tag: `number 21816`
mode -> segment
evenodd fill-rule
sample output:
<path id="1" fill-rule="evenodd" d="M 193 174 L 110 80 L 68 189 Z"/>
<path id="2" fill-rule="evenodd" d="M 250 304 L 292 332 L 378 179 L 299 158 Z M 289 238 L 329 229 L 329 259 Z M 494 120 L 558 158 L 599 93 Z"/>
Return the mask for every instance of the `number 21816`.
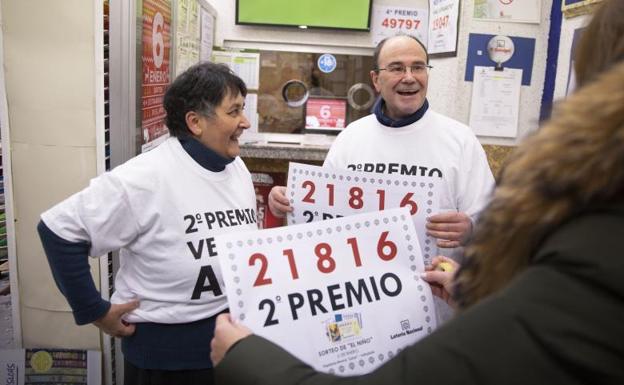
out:
<path id="1" fill-rule="evenodd" d="M 363 201 L 364 192 L 362 188 L 356 186 L 349 188 L 348 199 L 348 206 L 355 210 L 362 209 L 364 205 L 364 199 Z M 316 186 L 313 181 L 307 180 L 302 183 L 302 188 L 308 190 L 302 200 L 305 203 L 315 204 L 315 198 Z M 419 209 L 416 201 L 412 200 L 414 193 L 409 191 L 401 200 L 399 207 L 409 206 L 410 210 L 410 215 L 415 215 Z M 328 183 L 326 185 L 328 206 L 333 207 L 335 204 L 335 188 L 334 184 Z M 386 193 L 384 189 L 377 189 L 376 194 L 378 198 L 378 208 L 380 211 L 385 209 Z"/>
<path id="2" fill-rule="evenodd" d="M 321 242 L 314 246 L 314 254 L 316 257 L 316 267 L 318 271 L 324 274 L 332 273 L 335 269 L 337 263 L 332 254 L 332 248 L 330 244 L 325 242 Z M 273 284 L 272 278 L 267 275 L 269 264 L 266 254 L 258 253 L 254 253 L 249 257 L 248 264 L 252 267 L 259 263 L 260 268 L 253 285 L 254 287 Z M 397 245 L 388 238 L 389 231 L 383 231 L 380 235 L 378 240 L 376 249 L 377 257 L 384 261 L 390 261 L 396 257 L 397 253 Z M 291 278 L 294 280 L 299 279 L 299 272 L 297 268 L 296 257 L 292 249 L 283 249 L 282 254 L 286 259 L 289 266 Z M 358 267 L 362 266 L 362 258 L 356 237 L 350 237 L 345 240 L 351 250 L 354 265 Z"/>

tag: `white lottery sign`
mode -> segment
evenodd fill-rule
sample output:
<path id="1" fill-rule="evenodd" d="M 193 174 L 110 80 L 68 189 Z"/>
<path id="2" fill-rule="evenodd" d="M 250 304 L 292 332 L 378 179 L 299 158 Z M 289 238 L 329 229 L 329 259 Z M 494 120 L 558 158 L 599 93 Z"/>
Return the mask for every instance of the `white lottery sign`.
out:
<path id="1" fill-rule="evenodd" d="M 412 216 L 425 261 L 428 264 L 437 251 L 435 239 L 426 235 L 426 217 L 439 213 L 440 188 L 438 182 L 429 178 L 420 178 L 413 176 L 390 175 L 378 173 L 365 173 L 331 169 L 291 162 L 289 166 L 287 189 L 287 196 L 294 211 L 287 216 L 288 224 L 297 224 L 368 212 L 400 207 L 408 207 Z"/>
<path id="2" fill-rule="evenodd" d="M 402 349 L 432 332 L 436 326 L 435 312 L 430 286 L 420 278 L 424 265 L 413 224 L 407 207 L 329 220 L 244 233 L 233 233 L 217 236 L 215 240 L 232 317 L 251 328 L 253 332 L 278 344 L 319 371 L 345 375 L 355 375 L 369 372 L 393 357 Z"/>
<path id="3" fill-rule="evenodd" d="M 422 9 L 409 7 L 403 7 L 379 5 L 373 5 L 373 12 L 371 24 L 371 36 L 374 46 L 384 39 L 393 36 L 400 34 L 407 34 L 416 37 L 421 41 L 426 44 L 427 40 L 428 22 L 428 12 L 427 8 Z"/>
<path id="4" fill-rule="evenodd" d="M 457 51 L 457 35 L 460 4 L 460 0 L 429 0 L 429 15 L 428 48 L 428 54 L 435 54 L 452 53 Z"/>

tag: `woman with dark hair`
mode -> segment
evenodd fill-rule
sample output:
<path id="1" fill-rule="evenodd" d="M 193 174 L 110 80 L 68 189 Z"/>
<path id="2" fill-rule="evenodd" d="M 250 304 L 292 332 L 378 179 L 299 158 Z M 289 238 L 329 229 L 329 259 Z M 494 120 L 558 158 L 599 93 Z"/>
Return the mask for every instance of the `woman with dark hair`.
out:
<path id="1" fill-rule="evenodd" d="M 424 273 L 431 283 L 442 284 L 447 298 L 450 290 L 460 310 L 456 317 L 370 374 L 357 377 L 340 377 L 318 373 L 280 348 L 230 320 L 227 314 L 218 316 L 212 355 L 218 381 L 231 385 L 248 384 L 304 385 L 391 384 L 624 384 L 624 378 L 624 168 L 624 63 L 621 55 L 604 54 L 599 51 L 621 49 L 624 33 L 614 37 L 619 43 L 589 45 L 601 40 L 600 31 L 621 29 L 624 22 L 623 2 L 619 0 L 606 1 L 584 34 L 579 65 L 581 88 L 558 107 L 552 120 L 519 147 L 504 169 L 492 201 L 480 216 L 474 237 L 466 252 L 466 260 L 453 283 L 448 274 Z M 590 57 L 608 58 L 588 66 L 586 59 Z"/>
<path id="2" fill-rule="evenodd" d="M 593 20 L 583 31 L 579 46 L 576 52 L 575 61 L 575 73 L 578 86 L 581 86 L 595 79 L 598 75 L 624 59 L 624 1 L 612 0 L 608 0 L 608 3 L 598 8 L 593 16 Z"/>
<path id="3" fill-rule="evenodd" d="M 157 147 L 92 180 L 89 186 L 43 213 L 38 229 L 56 283 L 71 306 L 76 323 L 80 325 L 92 323 L 110 336 L 120 337 L 125 361 L 124 384 L 213 384 L 213 376 L 209 344 L 213 333 L 216 315 L 228 309 L 217 257 L 212 240 L 215 235 L 241 229 L 256 229 L 255 196 L 250 174 L 240 158 L 238 138 L 250 125 L 243 112 L 246 85 L 225 65 L 203 63 L 191 67 L 175 79 L 165 94 L 166 123 L 172 136 Z M 115 279 L 115 290 L 109 303 L 98 292 L 89 271 L 88 255 L 99 256 L 114 250 L 120 250 L 120 267 Z"/>

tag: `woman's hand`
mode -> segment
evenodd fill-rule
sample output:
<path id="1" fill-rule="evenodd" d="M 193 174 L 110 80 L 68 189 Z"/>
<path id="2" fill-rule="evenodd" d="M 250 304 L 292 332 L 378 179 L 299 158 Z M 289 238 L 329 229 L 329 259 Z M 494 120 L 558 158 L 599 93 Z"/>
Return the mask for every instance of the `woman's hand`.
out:
<path id="1" fill-rule="evenodd" d="M 126 314 L 138 308 L 140 303 L 137 299 L 123 304 L 111 304 L 111 307 L 105 315 L 99 319 L 93 322 L 93 324 L 105 333 L 113 337 L 123 337 L 132 335 L 135 331 L 135 325 L 126 323 L 122 318 Z"/>
<path id="2" fill-rule="evenodd" d="M 252 334 L 251 330 L 240 324 L 232 322 L 232 320 L 229 313 L 224 313 L 217 316 L 214 337 L 211 342 L 211 359 L 214 367 L 224 358 L 224 357 L 230 348 L 236 343 L 242 339 Z"/>
<path id="3" fill-rule="evenodd" d="M 455 307 L 455 303 L 452 300 L 451 295 L 454 283 L 454 276 L 459 267 L 458 263 L 451 259 L 443 256 L 438 256 L 433 258 L 431 266 L 427 267 L 425 272 L 421 276 L 424 280 L 430 284 L 433 294 L 441 298 L 452 307 Z"/>

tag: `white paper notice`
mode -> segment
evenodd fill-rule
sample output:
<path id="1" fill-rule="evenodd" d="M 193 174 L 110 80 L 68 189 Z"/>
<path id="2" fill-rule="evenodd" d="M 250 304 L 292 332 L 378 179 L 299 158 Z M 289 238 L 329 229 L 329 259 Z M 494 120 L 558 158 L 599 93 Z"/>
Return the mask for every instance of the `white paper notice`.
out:
<path id="1" fill-rule="evenodd" d="M 371 26 L 371 31 L 372 43 L 375 47 L 382 39 L 400 34 L 408 34 L 418 38 L 423 44 L 427 44 L 428 18 L 428 10 L 415 8 L 376 5 L 375 5 L 374 4 Z"/>
<path id="2" fill-rule="evenodd" d="M 499 137 L 509 137 L 513 138 L 517 136 L 520 94 L 522 75 L 522 69 L 506 68 L 502 71 L 497 71 L 492 67 L 475 66 L 474 75 L 470 119 L 469 125 L 477 135 Z"/>
<path id="3" fill-rule="evenodd" d="M 201 13 L 201 31 L 200 54 L 200 61 L 209 61 L 211 57 L 214 43 L 214 35 L 215 17 L 210 13 L 204 9 L 200 7 Z"/>
<path id="4" fill-rule="evenodd" d="M 475 0 L 473 18 L 498 22 L 516 22 L 539 23 L 541 11 L 541 0 Z"/>
<path id="5" fill-rule="evenodd" d="M 246 53 L 223 51 L 213 51 L 212 56 L 212 61 L 216 63 L 223 63 L 228 65 L 245 83 L 248 89 L 257 90 L 259 86 L 259 71 L 260 67 L 259 63 L 260 55 L 259 53 Z"/>
<path id="6" fill-rule="evenodd" d="M 390 175 L 377 173 L 365 173 L 331 169 L 291 162 L 289 168 L 287 187 L 287 196 L 294 211 L 287 215 L 288 224 L 297 224 L 345 216 L 358 213 L 375 211 L 406 206 L 410 209 L 425 261 L 428 265 L 437 249 L 435 239 L 426 235 L 426 218 L 439 212 L 440 190 L 439 183 L 428 178 L 420 180 L 415 176 Z"/>
<path id="7" fill-rule="evenodd" d="M 199 61 L 200 50 L 199 41 L 200 43 L 199 13 L 200 6 L 196 1 L 190 0 L 178 0 L 177 5 L 176 43 L 176 56 L 175 67 L 176 75 L 178 75 Z"/>
<path id="8" fill-rule="evenodd" d="M 406 347 L 432 332 L 436 327 L 435 310 L 430 286 L 419 278 L 424 266 L 412 220 L 407 207 L 323 221 L 244 233 L 232 233 L 215 237 L 215 245 L 218 253 L 232 317 L 240 321 L 255 333 L 276 343 L 318 370 L 339 375 L 355 375 L 370 372 L 393 357 Z"/>

